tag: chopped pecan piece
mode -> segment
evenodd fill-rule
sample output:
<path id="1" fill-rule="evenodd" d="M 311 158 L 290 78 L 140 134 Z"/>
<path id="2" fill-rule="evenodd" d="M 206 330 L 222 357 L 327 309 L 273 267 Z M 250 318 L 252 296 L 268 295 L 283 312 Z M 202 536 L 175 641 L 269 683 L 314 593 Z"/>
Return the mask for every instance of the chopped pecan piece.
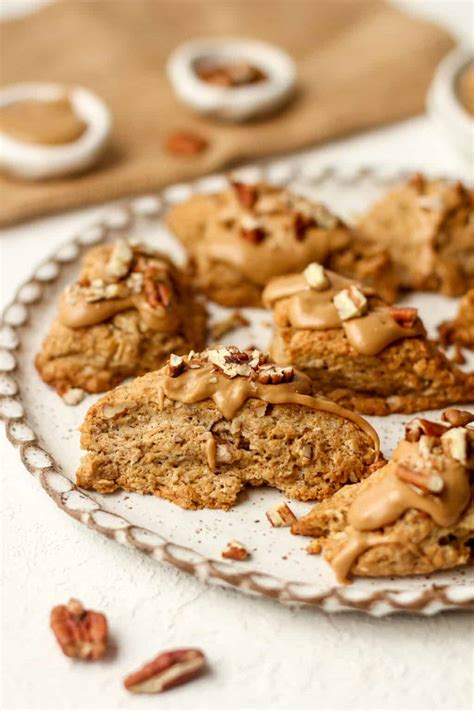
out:
<path id="1" fill-rule="evenodd" d="M 291 382 L 294 377 L 294 371 L 292 367 L 282 367 L 274 365 L 268 365 L 260 368 L 258 375 L 260 384 L 278 384 Z"/>
<path id="2" fill-rule="evenodd" d="M 165 144 L 165 149 L 170 153 L 176 156 L 185 157 L 192 157 L 201 153 L 207 149 L 209 144 L 205 138 L 191 131 L 178 131 L 167 137 Z"/>
<path id="3" fill-rule="evenodd" d="M 305 269 L 303 273 L 306 281 L 310 287 L 318 291 L 326 290 L 329 286 L 329 281 L 327 277 L 324 269 L 321 265 L 316 262 L 311 262 Z"/>
<path id="4" fill-rule="evenodd" d="M 53 608 L 50 617 L 50 626 L 63 652 L 67 656 L 84 660 L 96 660 L 103 657 L 106 653 L 108 637 L 108 629 L 106 617 L 101 613 L 90 610 L 85 610 L 80 602 L 72 598 L 67 605 L 60 605 Z"/>
<path id="5" fill-rule="evenodd" d="M 306 231 L 311 227 L 315 226 L 315 221 L 313 217 L 304 214 L 300 212 L 297 212 L 294 217 L 294 223 L 295 235 L 298 240 L 303 240 L 306 234 Z"/>
<path id="6" fill-rule="evenodd" d="M 366 298 L 362 291 L 355 285 L 351 285 L 349 288 L 341 290 L 334 296 L 333 301 L 340 318 L 342 321 L 347 320 L 365 315 L 368 309 L 368 303 Z"/>
<path id="7" fill-rule="evenodd" d="M 248 559 L 249 553 L 245 546 L 241 543 L 235 540 L 231 540 L 221 552 L 221 556 L 224 558 L 236 560 L 243 560 Z"/>
<path id="8" fill-rule="evenodd" d="M 125 688 L 134 693 L 160 693 L 191 680 L 201 673 L 206 664 L 206 657 L 199 649 L 179 649 L 161 653 L 155 659 L 148 663 L 139 670 L 127 676 L 124 682 Z"/>
<path id="9" fill-rule="evenodd" d="M 438 494 L 444 489 L 444 480 L 438 473 L 429 471 L 417 471 L 402 463 L 398 463 L 396 467 L 395 472 L 399 479 L 406 483 L 413 485 L 423 493 L 427 494 L 431 493 Z"/>
<path id="10" fill-rule="evenodd" d="M 290 527 L 298 520 L 289 507 L 285 502 L 282 502 L 266 512 L 266 516 L 272 527 Z"/>
<path id="11" fill-rule="evenodd" d="M 418 418 L 414 418 L 405 425 L 405 439 L 410 442 L 417 442 L 423 434 L 429 437 L 440 437 L 448 428 L 448 426 L 441 423 L 433 422 L 426 419 Z"/>
<path id="12" fill-rule="evenodd" d="M 246 209 L 252 209 L 257 201 L 258 195 L 258 191 L 255 185 L 248 184 L 238 181 L 231 181 L 231 184 L 234 190 L 241 205 Z"/>
<path id="13" fill-rule="evenodd" d="M 474 421 L 474 413 L 453 408 L 449 408 L 441 414 L 441 419 L 447 422 L 454 427 L 464 427 L 470 423 Z"/>
<path id="14" fill-rule="evenodd" d="M 404 328 L 411 328 L 414 324 L 418 317 L 418 309 L 411 307 L 390 307 L 390 314 L 397 323 Z"/>
<path id="15" fill-rule="evenodd" d="M 468 431 L 463 427 L 453 427 L 442 435 L 441 440 L 443 451 L 446 455 L 456 460 L 465 465 L 467 464 L 468 456 Z"/>
<path id="16" fill-rule="evenodd" d="M 182 373 L 186 369 L 186 364 L 183 358 L 179 355 L 171 354 L 169 359 L 168 366 L 168 370 L 167 368 L 168 374 L 172 377 L 176 377 Z"/>

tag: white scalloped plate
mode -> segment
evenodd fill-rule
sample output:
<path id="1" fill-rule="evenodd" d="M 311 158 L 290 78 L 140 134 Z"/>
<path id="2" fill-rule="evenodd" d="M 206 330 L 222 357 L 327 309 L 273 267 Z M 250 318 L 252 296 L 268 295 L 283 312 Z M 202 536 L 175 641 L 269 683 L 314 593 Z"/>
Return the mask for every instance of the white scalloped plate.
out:
<path id="1" fill-rule="evenodd" d="M 0 338 L 0 416 L 5 422 L 7 436 L 16 447 L 27 470 L 38 478 L 44 490 L 64 511 L 104 535 L 199 577 L 205 582 L 234 586 L 246 593 L 260 594 L 285 603 L 316 605 L 326 611 L 361 610 L 377 616 L 405 610 L 429 615 L 445 609 L 474 609 L 473 570 L 464 569 L 426 577 L 387 579 L 356 579 L 350 587 L 337 585 L 331 570 L 322 558 L 305 554 L 306 538 L 291 535 L 287 529 L 271 529 L 264 512 L 282 498 L 276 490 L 252 489 L 232 511 L 186 511 L 162 499 L 123 492 L 107 496 L 78 490 L 73 482 L 80 455 L 77 428 L 96 396 L 90 396 L 77 407 L 69 407 L 40 380 L 31 362 L 53 318 L 58 293 L 77 273 L 81 254 L 91 245 L 123 235 L 143 240 L 168 252 L 179 262 L 184 260 L 183 251 L 159 221 L 166 206 L 186 198 L 194 192 L 219 190 L 226 182 L 223 176 L 210 176 L 194 183 L 171 186 L 159 195 L 133 199 L 106 213 L 101 221 L 79 234 L 38 267 L 30 280 L 19 289 L 11 305 L 6 309 Z M 375 197 L 401 177 L 401 173 L 381 175 L 366 167 L 343 175 L 332 169 L 319 170 L 316 174 L 276 162 L 267 166 L 236 171 L 243 180 L 266 179 L 322 199 L 349 221 Z M 252 324 L 224 339 L 243 347 L 252 344 L 265 348 L 270 335 L 269 313 L 255 309 L 244 309 Z M 420 293 L 405 300 L 417 305 L 431 332 L 436 324 L 456 313 L 456 300 Z M 370 418 L 380 434 L 383 450 L 387 456 L 401 435 L 405 416 L 393 416 L 386 418 Z M 232 537 L 245 543 L 253 555 L 245 562 L 227 562 L 219 558 L 223 547 Z M 310 504 L 290 503 L 297 516 L 310 509 Z M 227 310 L 210 304 L 212 319 L 220 319 Z"/>

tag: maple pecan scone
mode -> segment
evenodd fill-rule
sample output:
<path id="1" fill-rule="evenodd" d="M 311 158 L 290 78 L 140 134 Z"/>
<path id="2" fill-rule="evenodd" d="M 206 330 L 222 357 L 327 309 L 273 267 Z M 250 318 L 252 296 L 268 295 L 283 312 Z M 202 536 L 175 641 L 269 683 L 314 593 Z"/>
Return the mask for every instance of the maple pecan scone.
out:
<path id="1" fill-rule="evenodd" d="M 220 347 L 184 357 L 172 355 L 166 367 L 137 379 L 107 394 L 90 408 L 81 429 L 81 447 L 86 451 L 77 474 L 77 485 L 104 493 L 122 489 L 161 496 L 185 508 L 228 508 L 236 503 L 238 495 L 246 486 L 270 485 L 297 499 L 312 500 L 325 498 L 349 481 L 357 481 L 368 474 L 371 466 L 379 459 L 378 438 L 374 430 L 364 419 L 323 397 L 312 396 L 312 384 L 308 377 L 288 367 L 276 367 L 259 351 L 240 352 L 236 347 Z"/>
<path id="2" fill-rule="evenodd" d="M 372 290 L 313 263 L 301 273 L 277 278 L 271 281 L 263 293 L 264 304 L 273 309 L 274 333 L 270 351 L 276 363 L 290 363 L 310 376 L 314 382 L 316 389 L 344 406 L 366 414 L 383 415 L 398 412 L 408 413 L 457 403 L 474 401 L 474 374 L 463 373 L 445 357 L 435 342 L 428 339 L 416 309 L 408 307 L 390 307 Z"/>
<path id="3" fill-rule="evenodd" d="M 292 533 L 314 537 L 307 550 L 311 553 L 323 552 L 341 582 L 346 582 L 349 575 L 370 576 L 425 574 L 466 564 L 473 561 L 474 545 L 474 425 L 474 413 L 450 409 L 443 414 L 444 421 L 439 423 L 417 418 L 407 425 L 405 437 L 398 445 L 389 462 L 361 483 L 344 487 L 329 499 L 317 505 L 292 527 Z"/>
<path id="4" fill-rule="evenodd" d="M 103 245 L 92 248 L 85 256 L 78 280 L 64 291 L 60 298 L 58 315 L 45 340 L 35 362 L 42 379 L 65 397 L 72 390 L 79 389 L 89 392 L 99 392 L 112 388 L 127 377 L 142 374 L 160 367 L 172 352 L 179 353 L 188 352 L 190 348 L 202 348 L 205 342 L 206 312 L 179 271 L 167 257 L 149 248 L 120 240 L 111 245 Z"/>
<path id="5" fill-rule="evenodd" d="M 210 299 L 226 306 L 261 306 L 261 291 L 272 277 L 302 269 L 310 262 L 315 260 L 376 285 L 392 301 L 398 287 L 386 251 L 367 241 L 361 241 L 353 231 L 323 205 L 294 194 L 283 188 L 261 183 L 256 185 L 233 182 L 228 189 L 216 194 L 194 196 L 169 210 L 166 220 L 169 227 L 188 250 L 196 284 Z"/>
<path id="6" fill-rule="evenodd" d="M 439 328 L 440 340 L 444 345 L 456 344 L 474 350 L 474 288 L 469 290 L 460 303 L 458 314 L 453 320 L 442 323 Z"/>
<path id="7" fill-rule="evenodd" d="M 369 209 L 358 223 L 358 229 L 364 237 L 389 251 L 402 288 L 421 290 L 434 290 L 450 296 L 461 295 L 474 286 L 474 216 L 473 193 L 461 184 L 442 180 L 429 180 L 417 174 L 409 181 L 390 192 Z"/>

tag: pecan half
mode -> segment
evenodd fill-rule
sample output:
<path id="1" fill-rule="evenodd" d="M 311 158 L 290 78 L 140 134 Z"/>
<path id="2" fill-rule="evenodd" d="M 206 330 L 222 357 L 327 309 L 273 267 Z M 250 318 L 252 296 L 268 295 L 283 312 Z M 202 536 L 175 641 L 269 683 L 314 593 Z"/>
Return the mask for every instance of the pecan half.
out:
<path id="1" fill-rule="evenodd" d="M 233 188 L 241 205 L 247 209 L 252 209 L 257 201 L 258 195 L 257 187 L 254 185 L 248 184 L 238 181 L 231 181 L 232 188 Z"/>
<path id="2" fill-rule="evenodd" d="M 414 324 L 418 317 L 418 312 L 417 308 L 409 307 L 390 307 L 390 314 L 397 323 L 404 328 L 411 328 Z"/>
<path id="3" fill-rule="evenodd" d="M 152 308 L 157 308 L 162 307 L 167 308 L 171 301 L 171 290 L 169 286 L 163 282 L 157 280 L 157 276 L 158 272 L 156 268 L 152 267 L 146 267 L 144 274 L 143 287 L 146 299 Z"/>
<path id="4" fill-rule="evenodd" d="M 466 411 L 453 408 L 449 408 L 441 414 L 441 419 L 447 422 L 454 427 L 464 427 L 470 423 L 474 421 L 474 413 Z"/>
<path id="5" fill-rule="evenodd" d="M 53 608 L 50 617 L 50 626 L 65 656 L 86 660 L 96 660 L 103 657 L 106 653 L 108 637 L 108 629 L 106 617 L 101 613 L 90 610 L 85 610 L 80 602 L 72 598 L 67 605 L 60 605 Z"/>
<path id="6" fill-rule="evenodd" d="M 237 560 L 244 560 L 249 557 L 249 552 L 243 544 L 235 540 L 231 540 L 222 551 L 221 554 L 222 558 Z"/>
<path id="7" fill-rule="evenodd" d="M 150 662 L 146 664 L 139 670 L 127 676 L 124 681 L 125 688 L 134 693 L 160 693 L 191 680 L 201 673 L 206 664 L 206 657 L 199 649 L 180 649 L 164 652 L 160 654 Z"/>
<path id="8" fill-rule="evenodd" d="M 189 131 L 178 131 L 168 136 L 165 142 L 165 150 L 173 155 L 183 157 L 192 157 L 201 153 L 207 149 L 209 144 L 205 138 L 196 133 Z"/>
<path id="9" fill-rule="evenodd" d="M 402 463 L 398 463 L 395 470 L 397 477 L 404 482 L 413 485 L 423 493 L 426 494 L 432 493 L 439 494 L 444 488 L 444 480 L 440 475 L 434 472 L 426 471 L 417 471 Z"/>
<path id="10" fill-rule="evenodd" d="M 410 442 L 416 442 L 420 440 L 421 435 L 426 435 L 429 437 L 440 437 L 448 428 L 448 426 L 441 423 L 433 422 L 426 419 L 418 418 L 414 418 L 405 425 L 405 439 Z"/>

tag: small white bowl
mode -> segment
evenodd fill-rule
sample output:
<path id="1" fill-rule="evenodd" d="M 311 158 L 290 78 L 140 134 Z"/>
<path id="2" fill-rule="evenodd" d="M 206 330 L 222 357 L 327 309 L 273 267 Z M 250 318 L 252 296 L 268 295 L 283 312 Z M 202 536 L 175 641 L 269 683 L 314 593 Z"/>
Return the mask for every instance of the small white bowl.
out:
<path id="1" fill-rule="evenodd" d="M 472 53 L 465 49 L 459 48 L 449 53 L 438 66 L 427 97 L 427 106 L 428 112 L 435 123 L 441 130 L 447 138 L 468 160 L 474 158 L 474 120 L 464 107 L 458 93 L 458 81 L 461 73 L 473 60 Z"/>
<path id="2" fill-rule="evenodd" d="M 230 38 L 228 39 L 204 39 L 192 41 L 179 46 L 171 55 L 167 64 L 167 73 L 176 95 L 188 106 L 198 113 L 231 121 L 243 121 L 250 118 L 264 115 L 276 109 L 288 100 L 294 89 L 296 77 L 296 65 L 286 52 L 269 44 L 254 40 Z M 244 62 L 257 67 L 267 76 L 262 82 L 234 87 L 222 87 L 213 85 L 198 77 L 195 68 L 199 62 L 209 60 L 217 63 L 234 62 Z"/>
<path id="3" fill-rule="evenodd" d="M 77 116 L 84 121 L 87 127 L 84 132 L 78 139 L 66 144 L 51 146 L 29 143 L 16 139 L 4 132 L 0 131 L 0 167 L 8 173 L 30 180 L 35 180 L 61 176 L 85 170 L 96 162 L 105 147 L 110 136 L 112 123 L 110 112 L 102 100 L 85 88 L 77 87 L 71 89 L 55 84 L 22 83 L 5 87 L 0 90 L 0 107 L 27 100 L 53 101 L 67 96 Z"/>

